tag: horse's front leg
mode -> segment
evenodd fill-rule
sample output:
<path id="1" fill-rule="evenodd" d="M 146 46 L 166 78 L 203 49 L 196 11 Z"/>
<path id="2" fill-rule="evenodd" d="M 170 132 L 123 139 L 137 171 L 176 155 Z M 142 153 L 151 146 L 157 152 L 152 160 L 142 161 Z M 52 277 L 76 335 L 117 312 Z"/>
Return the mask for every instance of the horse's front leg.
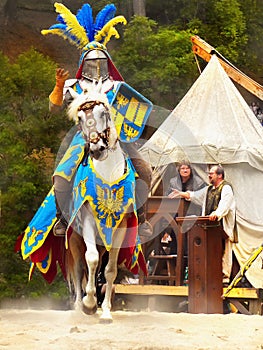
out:
<path id="1" fill-rule="evenodd" d="M 109 252 L 109 257 L 108 262 L 106 266 L 105 271 L 106 287 L 104 300 L 102 304 L 102 314 L 100 318 L 101 323 L 112 323 L 111 306 L 112 295 L 113 289 L 113 285 L 116 278 L 117 277 L 118 265 L 117 266 L 119 251 L 121 246 L 126 232 L 125 224 L 123 228 L 118 228 L 114 238 L 112 247 Z"/>
<path id="2" fill-rule="evenodd" d="M 113 288 L 113 284 L 116 278 L 117 274 L 117 262 L 118 258 L 119 248 L 112 248 L 109 252 L 109 259 L 104 273 L 106 281 L 106 287 L 105 294 L 103 302 L 101 306 L 102 310 L 102 314 L 100 318 L 100 322 L 103 323 L 111 323 L 112 321 L 111 308 L 111 303 Z"/>
<path id="3" fill-rule="evenodd" d="M 87 279 L 87 269 L 84 256 L 85 255 L 86 247 L 81 236 L 74 231 L 73 232 L 69 240 L 69 248 L 67 251 L 67 263 L 71 271 L 72 271 L 70 276 L 68 276 L 69 281 L 68 282 L 71 289 L 71 280 L 73 280 L 75 296 L 74 308 L 77 310 L 82 310 L 82 295 L 83 297 L 82 289 L 82 285 L 84 278 Z M 73 295 L 73 291 L 71 291 L 71 295 Z"/>
<path id="4" fill-rule="evenodd" d="M 85 242 L 86 246 L 86 250 L 85 257 L 88 268 L 88 282 L 86 286 L 86 295 L 83 299 L 83 311 L 88 314 L 94 314 L 97 309 L 96 286 L 96 273 L 98 265 L 99 259 L 99 254 L 96 247 L 96 227 L 92 214 L 91 216 L 88 208 L 84 207 L 82 210 L 83 234 L 83 238 Z"/>

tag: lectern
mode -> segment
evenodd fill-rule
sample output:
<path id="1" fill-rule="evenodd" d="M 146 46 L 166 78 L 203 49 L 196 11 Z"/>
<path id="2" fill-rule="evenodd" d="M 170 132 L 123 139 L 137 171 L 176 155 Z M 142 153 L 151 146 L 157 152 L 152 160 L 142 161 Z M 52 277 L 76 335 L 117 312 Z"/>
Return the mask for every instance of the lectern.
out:
<path id="1" fill-rule="evenodd" d="M 188 309 L 189 313 L 204 313 L 208 314 L 217 313 L 223 313 L 223 301 L 221 296 L 223 292 L 222 277 L 222 241 L 224 232 L 221 225 L 218 221 L 209 221 L 208 217 L 178 217 L 176 220 L 179 226 L 179 230 L 187 232 L 188 240 L 188 275 L 189 281 L 188 304 Z"/>

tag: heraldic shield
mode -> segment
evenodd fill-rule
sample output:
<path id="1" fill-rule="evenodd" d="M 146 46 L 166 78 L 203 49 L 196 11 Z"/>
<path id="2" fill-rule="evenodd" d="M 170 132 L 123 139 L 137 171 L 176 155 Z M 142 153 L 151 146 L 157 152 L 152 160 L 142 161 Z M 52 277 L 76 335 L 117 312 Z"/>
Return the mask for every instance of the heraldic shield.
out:
<path id="1" fill-rule="evenodd" d="M 142 133 L 145 125 L 152 109 L 154 105 L 146 98 L 126 83 L 124 82 L 120 82 L 117 87 L 116 91 L 111 104 L 112 108 L 112 114 L 113 118 L 120 140 L 123 142 L 129 143 L 138 140 Z"/>

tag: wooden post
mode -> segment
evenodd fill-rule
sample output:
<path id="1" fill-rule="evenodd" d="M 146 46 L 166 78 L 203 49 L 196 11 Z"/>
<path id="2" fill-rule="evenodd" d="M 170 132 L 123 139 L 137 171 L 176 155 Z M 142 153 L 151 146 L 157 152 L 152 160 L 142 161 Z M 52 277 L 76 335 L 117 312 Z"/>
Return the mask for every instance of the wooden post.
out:
<path id="1" fill-rule="evenodd" d="M 222 277 L 222 247 L 223 231 L 220 223 L 211 221 L 206 217 L 178 217 L 177 221 L 181 230 L 188 233 L 188 268 L 189 288 L 188 311 L 191 313 L 204 313 L 208 314 L 213 313 L 223 313 L 223 305 L 222 294 L 223 290 Z"/>

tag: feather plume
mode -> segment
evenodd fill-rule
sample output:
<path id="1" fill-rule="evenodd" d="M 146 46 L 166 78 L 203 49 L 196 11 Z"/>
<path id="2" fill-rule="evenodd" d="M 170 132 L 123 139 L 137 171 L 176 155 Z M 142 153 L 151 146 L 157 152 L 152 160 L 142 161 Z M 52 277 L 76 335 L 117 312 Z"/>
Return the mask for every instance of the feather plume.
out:
<path id="1" fill-rule="evenodd" d="M 79 23 L 75 15 L 72 14 L 70 10 L 66 8 L 63 4 L 59 3 L 55 3 L 54 5 L 56 9 L 56 11 L 60 14 L 68 28 L 68 30 L 71 34 L 73 36 L 77 38 L 80 44 L 76 46 L 82 47 L 86 45 L 89 41 L 85 31 L 84 29 Z"/>
<path id="2" fill-rule="evenodd" d="M 61 3 L 55 2 L 54 6 L 58 15 L 56 19 L 58 23 L 53 25 L 49 29 L 40 31 L 42 35 L 55 34 L 61 36 L 72 44 L 83 50 L 90 43 L 94 41 L 104 46 L 108 43 L 112 36 L 119 38 L 119 35 L 114 26 L 119 23 L 127 24 L 126 19 L 122 16 L 114 17 L 116 10 L 115 4 L 106 5 L 98 14 L 94 24 L 91 5 L 85 3 L 79 11 L 78 9 L 77 15 L 72 14 L 70 10 Z"/>
<path id="3" fill-rule="evenodd" d="M 62 24 L 66 24 L 62 16 L 59 14 L 56 19 L 57 21 L 58 22 Z"/>
<path id="4" fill-rule="evenodd" d="M 117 31 L 117 30 L 113 27 L 119 23 L 123 23 L 125 26 L 127 23 L 126 19 L 122 16 L 117 16 L 112 19 L 107 23 L 106 23 L 102 29 L 95 34 L 95 40 L 104 44 L 105 45 L 110 39 L 113 34 L 116 38 L 119 38 L 119 35 Z M 105 41 L 106 39 L 106 43 Z"/>
<path id="5" fill-rule="evenodd" d="M 73 35 L 69 32 L 66 25 L 64 24 L 56 24 L 52 26 L 47 30 L 42 30 L 41 33 L 42 35 L 46 35 L 51 34 L 60 36 L 67 40 L 72 44 L 80 48 L 82 48 L 82 46 L 79 40 Z"/>
<path id="6" fill-rule="evenodd" d="M 84 4 L 80 10 L 79 9 L 76 16 L 79 23 L 84 29 L 88 37 L 90 42 L 94 40 L 94 25 L 93 20 L 92 9 L 90 5 L 88 4 Z"/>
<path id="7" fill-rule="evenodd" d="M 116 12 L 116 8 L 114 4 L 108 4 L 97 14 L 94 27 L 95 31 L 96 32 L 100 30 L 113 18 L 114 18 Z"/>
<path id="8" fill-rule="evenodd" d="M 116 39 L 120 39 L 118 38 L 120 37 L 118 32 L 117 31 L 114 27 L 111 27 L 107 34 L 103 39 L 103 42 L 106 47 L 107 44 L 110 40 L 113 35 Z"/>

